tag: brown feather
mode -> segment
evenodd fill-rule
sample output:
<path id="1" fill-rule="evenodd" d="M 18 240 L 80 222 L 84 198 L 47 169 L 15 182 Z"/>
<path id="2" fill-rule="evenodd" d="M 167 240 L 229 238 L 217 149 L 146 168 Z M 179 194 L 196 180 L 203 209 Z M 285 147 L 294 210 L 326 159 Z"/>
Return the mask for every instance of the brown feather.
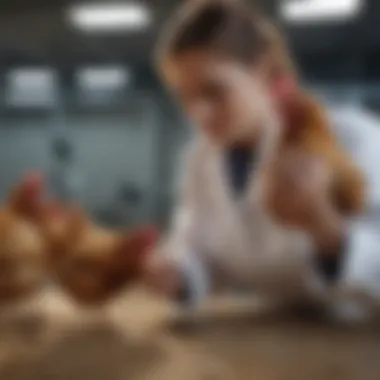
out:
<path id="1" fill-rule="evenodd" d="M 304 94 L 298 108 L 301 111 L 296 119 L 286 127 L 286 132 L 282 141 L 281 149 L 293 147 L 309 154 L 320 157 L 325 160 L 332 172 L 331 196 L 335 206 L 345 215 L 356 214 L 364 210 L 365 204 L 365 194 L 366 186 L 363 174 L 348 154 L 338 142 L 336 137 L 332 131 L 324 111 L 315 100 L 311 98 L 308 94 Z"/>

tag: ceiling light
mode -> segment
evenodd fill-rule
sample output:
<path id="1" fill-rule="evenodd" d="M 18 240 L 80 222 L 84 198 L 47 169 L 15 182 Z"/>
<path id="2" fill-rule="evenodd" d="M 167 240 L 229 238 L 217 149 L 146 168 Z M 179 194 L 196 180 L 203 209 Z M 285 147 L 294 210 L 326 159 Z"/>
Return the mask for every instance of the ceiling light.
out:
<path id="1" fill-rule="evenodd" d="M 135 3 L 131 3 L 117 4 L 99 4 L 77 5 L 72 7 L 69 11 L 69 19 L 74 26 L 85 31 L 95 31 L 108 32 L 124 30 L 138 30 L 146 28 L 151 22 L 151 15 L 148 9 L 143 4 Z"/>
<path id="2" fill-rule="evenodd" d="M 344 21 L 358 16 L 363 7 L 363 0 L 288 0 L 282 2 L 280 8 L 281 16 L 287 21 L 293 23 L 325 22 L 334 21 Z"/>

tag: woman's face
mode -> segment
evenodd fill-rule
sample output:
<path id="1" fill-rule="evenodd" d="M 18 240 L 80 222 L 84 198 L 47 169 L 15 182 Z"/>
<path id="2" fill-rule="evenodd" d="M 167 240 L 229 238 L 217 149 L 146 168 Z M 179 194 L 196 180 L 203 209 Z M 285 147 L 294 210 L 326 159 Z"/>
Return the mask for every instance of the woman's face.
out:
<path id="1" fill-rule="evenodd" d="M 195 124 L 199 128 L 212 140 L 219 145 L 226 145 L 249 139 L 255 139 L 260 132 L 266 117 L 271 108 L 269 99 L 269 90 L 264 78 L 259 69 L 242 65 L 236 61 L 224 59 L 217 55 L 201 51 L 193 51 L 181 55 L 174 60 L 168 61 L 164 66 L 164 74 L 166 79 L 186 112 Z"/>

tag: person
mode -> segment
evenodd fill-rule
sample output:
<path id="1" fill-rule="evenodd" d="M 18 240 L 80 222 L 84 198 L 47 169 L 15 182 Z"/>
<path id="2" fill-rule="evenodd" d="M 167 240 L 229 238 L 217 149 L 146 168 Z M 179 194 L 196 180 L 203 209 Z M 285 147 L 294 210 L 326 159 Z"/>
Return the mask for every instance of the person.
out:
<path id="1" fill-rule="evenodd" d="M 327 293 L 336 295 L 331 311 L 335 315 L 347 318 L 362 318 L 370 316 L 380 296 L 380 221 L 378 213 L 380 202 L 380 172 L 375 168 L 380 158 L 380 126 L 376 118 L 361 108 L 341 105 L 326 109 L 334 134 L 363 172 L 367 180 L 366 209 L 359 218 L 342 218 L 326 197 L 326 166 L 313 157 L 289 151 L 284 153 L 271 175 L 277 190 L 265 196 L 275 197 L 282 219 L 290 230 L 283 234 L 279 228 L 268 222 L 265 210 L 251 199 L 260 180 L 261 154 L 266 141 L 278 126 L 273 120 L 287 117 L 286 102 L 287 94 L 297 95 L 297 76 L 285 42 L 272 24 L 247 5 L 240 1 L 207 0 L 184 4 L 166 27 L 158 46 L 158 66 L 161 75 L 195 126 L 195 135 L 185 151 L 178 203 L 167 239 L 155 251 L 145 266 L 145 282 L 155 290 L 193 306 L 218 289 L 241 286 L 280 300 L 312 298 L 318 299 Z"/>

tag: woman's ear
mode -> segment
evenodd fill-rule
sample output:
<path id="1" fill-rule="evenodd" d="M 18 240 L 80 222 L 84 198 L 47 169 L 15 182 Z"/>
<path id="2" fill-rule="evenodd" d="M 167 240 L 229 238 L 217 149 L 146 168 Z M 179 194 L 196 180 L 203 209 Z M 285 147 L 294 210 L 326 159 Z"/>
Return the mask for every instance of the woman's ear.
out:
<path id="1" fill-rule="evenodd" d="M 270 90 L 271 95 L 274 99 L 278 100 L 290 97 L 296 92 L 297 86 L 297 81 L 295 77 L 288 71 L 284 70 L 283 64 L 279 62 L 271 55 L 267 54 L 262 56 L 258 62 L 254 65 L 255 74 L 260 76 L 264 81 Z"/>

